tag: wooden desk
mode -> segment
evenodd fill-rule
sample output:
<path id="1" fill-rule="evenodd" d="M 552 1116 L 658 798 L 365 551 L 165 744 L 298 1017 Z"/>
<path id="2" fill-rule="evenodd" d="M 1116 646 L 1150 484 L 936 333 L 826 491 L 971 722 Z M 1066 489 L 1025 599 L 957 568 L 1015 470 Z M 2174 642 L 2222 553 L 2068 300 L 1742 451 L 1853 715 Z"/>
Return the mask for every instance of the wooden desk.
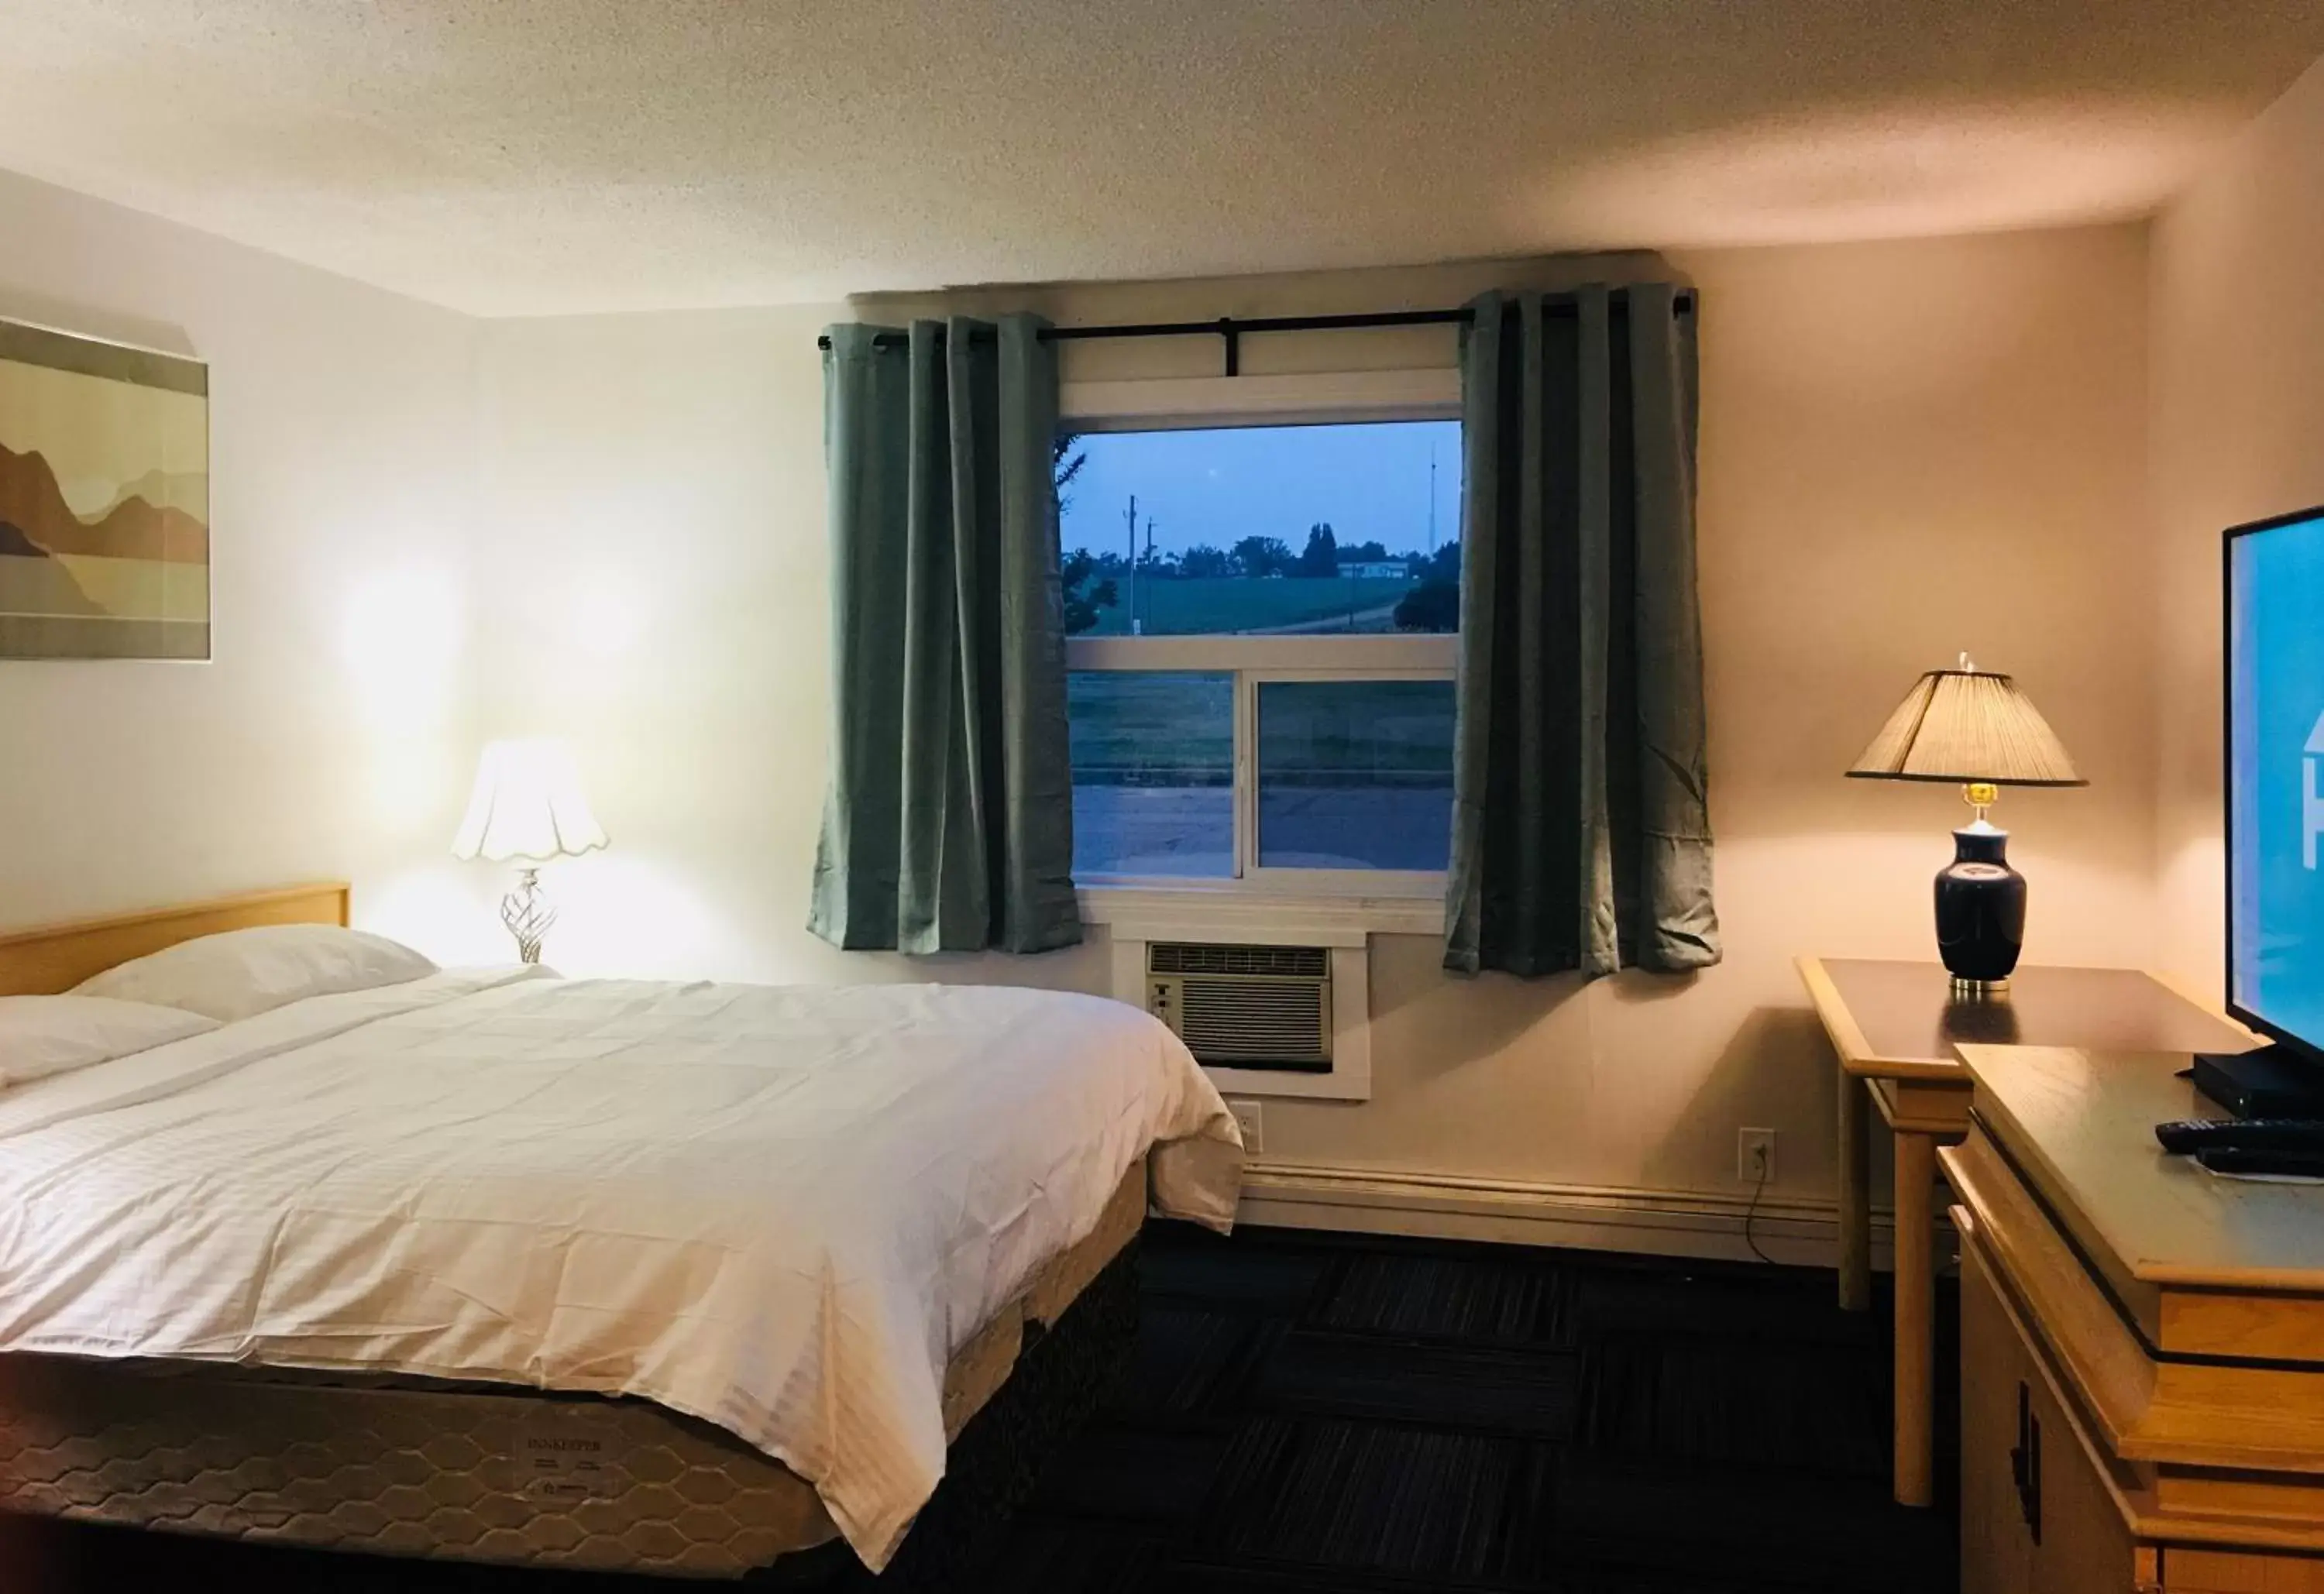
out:
<path id="1" fill-rule="evenodd" d="M 1797 965 L 1839 1057 L 1840 1297 L 1843 1308 L 1862 1311 L 1869 1303 L 1870 1248 L 1868 1099 L 1892 1131 L 1895 1156 L 1895 1496 L 1901 1504 L 1925 1506 L 1932 1496 L 1934 1152 L 1938 1144 L 1960 1141 L 1969 1131 L 1971 1081 L 1955 1049 L 1959 1045 L 2071 1046 L 2111 1052 L 2240 1051 L 2257 1044 L 2253 1036 L 2139 971 L 2023 966 L 2014 974 L 2006 1000 L 1955 1000 L 1944 968 L 1933 963 L 1802 957 Z"/>
<path id="2" fill-rule="evenodd" d="M 2086 1589 L 2312 1594 L 2324 1589 L 2324 1189 L 2216 1177 L 2155 1145 L 2154 1122 L 2213 1112 L 2182 1080 L 2183 1053 L 2109 1054 L 2078 1048 L 1965 1046 L 1960 1054 L 1974 1080 L 1971 1133 L 1940 1159 L 1959 1202 L 1951 1215 L 1962 1237 L 1961 1574 L 1965 1594 L 2069 1594 Z"/>

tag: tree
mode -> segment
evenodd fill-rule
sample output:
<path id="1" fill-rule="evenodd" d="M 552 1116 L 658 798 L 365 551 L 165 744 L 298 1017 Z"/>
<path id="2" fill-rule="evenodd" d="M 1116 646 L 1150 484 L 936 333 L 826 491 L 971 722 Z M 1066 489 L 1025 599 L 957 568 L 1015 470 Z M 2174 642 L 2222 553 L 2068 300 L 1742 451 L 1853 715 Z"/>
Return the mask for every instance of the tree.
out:
<path id="1" fill-rule="evenodd" d="M 1415 557 L 1411 568 L 1418 583 L 1398 602 L 1392 620 L 1399 630 L 1443 632 L 1458 631 L 1461 580 L 1461 547 L 1457 540 L 1441 545 L 1431 557 Z"/>
<path id="2" fill-rule="evenodd" d="M 1080 634 L 1094 628 L 1100 621 L 1099 610 L 1113 606 L 1119 602 L 1116 582 L 1109 577 L 1092 583 L 1095 562 L 1086 549 L 1076 549 L 1064 554 L 1060 569 L 1065 629 L 1067 635 Z"/>
<path id="3" fill-rule="evenodd" d="M 1459 588 L 1456 583 L 1430 579 L 1410 589 L 1396 604 L 1392 622 L 1401 631 L 1436 632 L 1448 632 L 1459 630 Z"/>
<path id="4" fill-rule="evenodd" d="M 1383 543 L 1377 539 L 1371 539 L 1358 544 L 1340 546 L 1339 555 L 1342 562 L 1383 562 L 1390 557 Z"/>
<path id="5" fill-rule="evenodd" d="M 1100 610 L 1118 604 L 1118 588 L 1111 577 L 1093 583 L 1097 563 L 1085 548 L 1064 554 L 1059 564 L 1064 624 L 1067 635 L 1083 633 L 1097 626 Z M 1087 452 L 1077 447 L 1081 434 L 1061 429 L 1053 439 L 1053 479 L 1060 513 L 1070 501 L 1065 490 L 1087 464 Z"/>
<path id="6" fill-rule="evenodd" d="M 1293 567 L 1294 557 L 1287 544 L 1280 539 L 1252 534 L 1240 539 L 1233 547 L 1232 557 L 1242 576 L 1255 577 L 1284 574 Z"/>
<path id="7" fill-rule="evenodd" d="M 1054 482 L 1060 514 L 1071 502 L 1066 490 L 1087 464 L 1087 452 L 1077 447 L 1082 433 L 1061 429 L 1053 438 L 1053 469 Z"/>
<path id="8" fill-rule="evenodd" d="M 1190 578 L 1213 578 L 1229 576 L 1234 574 L 1234 560 L 1229 554 L 1207 543 L 1197 543 L 1185 549 L 1178 559 L 1178 575 Z"/>
<path id="9" fill-rule="evenodd" d="M 1330 523 L 1318 523 L 1311 526 L 1305 546 L 1297 561 L 1296 573 L 1303 576 L 1329 577 L 1336 576 L 1338 568 L 1338 553 L 1335 536 Z"/>

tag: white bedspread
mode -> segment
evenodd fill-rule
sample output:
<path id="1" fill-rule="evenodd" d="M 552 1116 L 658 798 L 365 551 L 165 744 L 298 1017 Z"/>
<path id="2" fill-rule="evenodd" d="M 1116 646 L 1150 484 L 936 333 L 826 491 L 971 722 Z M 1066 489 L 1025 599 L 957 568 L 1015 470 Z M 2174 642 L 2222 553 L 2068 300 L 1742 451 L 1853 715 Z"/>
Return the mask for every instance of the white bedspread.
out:
<path id="1" fill-rule="evenodd" d="M 1131 1162 L 1157 1144 L 1155 1191 L 1163 1209 L 1222 1228 L 1232 1217 L 1239 1153 L 1224 1104 L 1175 1036 L 1134 1008 L 1091 998 L 999 987 L 796 988 L 559 981 L 505 971 L 449 973 L 378 991 L 317 999 L 130 1058 L 0 1093 L 0 1350 L 362 1368 L 645 1396 L 730 1429 L 809 1479 L 861 1557 L 881 1567 L 944 1470 L 941 1387 L 947 1361 L 1046 1260 L 1086 1236 Z"/>

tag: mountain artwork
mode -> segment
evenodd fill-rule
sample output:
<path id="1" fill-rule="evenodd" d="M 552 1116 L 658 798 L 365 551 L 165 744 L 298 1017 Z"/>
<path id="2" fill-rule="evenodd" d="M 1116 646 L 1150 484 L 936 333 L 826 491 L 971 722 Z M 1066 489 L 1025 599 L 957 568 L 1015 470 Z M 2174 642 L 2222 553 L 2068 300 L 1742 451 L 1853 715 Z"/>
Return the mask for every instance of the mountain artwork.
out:
<path id="1" fill-rule="evenodd" d="M 210 655 L 208 370 L 200 361 L 0 321 L 0 659 L 208 659 Z"/>

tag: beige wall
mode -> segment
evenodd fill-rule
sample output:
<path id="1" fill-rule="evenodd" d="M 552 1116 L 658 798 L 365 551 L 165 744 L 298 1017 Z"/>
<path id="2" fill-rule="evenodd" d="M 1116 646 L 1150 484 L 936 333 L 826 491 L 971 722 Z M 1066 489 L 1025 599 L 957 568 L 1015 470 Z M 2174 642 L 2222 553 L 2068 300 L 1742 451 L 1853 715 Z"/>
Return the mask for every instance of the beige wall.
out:
<path id="1" fill-rule="evenodd" d="M 472 323 L 459 317 L 20 178 L 0 173 L 0 316 L 190 354 L 211 362 L 214 663 L 0 662 L 0 924 L 26 925 L 307 878 L 352 876 L 366 922 L 415 934 L 459 918 L 445 908 L 471 887 L 444 855 L 469 749 L 466 546 L 473 500 Z"/>
<path id="2" fill-rule="evenodd" d="M 2153 604 L 2143 511 L 2144 245 L 2136 227 L 1890 244 L 1703 253 L 1679 263 L 1704 289 L 1702 557 L 1725 965 L 1689 983 L 1628 976 L 1591 986 L 1444 977 L 1428 940 L 1383 940 L 1376 962 L 1376 1099 L 1360 1106 L 1268 1102 L 1268 1158 L 1506 1180 L 1732 1194 L 1736 1127 L 1778 1129 L 1780 1191 L 1812 1202 L 1831 1190 L 1831 1064 L 1790 965 L 1801 951 L 1925 955 L 1931 884 L 1960 809 L 1950 792 L 1845 782 L 1839 773 L 1917 674 L 1964 649 L 2021 677 L 2094 780 L 2089 791 L 2014 795 L 2003 809 L 2034 889 L 2031 957 L 2135 965 L 2149 956 L 2153 752 L 2147 654 L 2124 631 Z M 799 928 L 821 797 L 827 682 L 818 327 L 845 311 L 830 308 L 491 324 L 483 330 L 487 530 L 478 554 L 485 728 L 573 736 L 616 846 L 565 871 L 557 958 L 567 968 L 770 978 L 894 978 L 920 965 L 831 952 Z M 1563 267 L 1540 264 L 996 294 L 1073 321 L 1443 304 L 1488 284 L 1553 280 Z M 1451 362 L 1442 330 L 1250 343 L 1248 370 Z M 1067 377 L 1209 373 L 1215 344 L 1076 346 Z M 1045 960 L 948 960 L 938 974 L 1099 985 L 1104 960 L 1091 947 Z"/>
<path id="3" fill-rule="evenodd" d="M 2152 523 L 2157 548 L 2158 867 L 2165 964 L 2211 990 L 2220 987 L 2225 959 L 2220 792 L 2220 531 L 2227 526 L 2324 502 L 2324 62 L 2243 133 L 2154 226 L 2153 249 Z"/>

